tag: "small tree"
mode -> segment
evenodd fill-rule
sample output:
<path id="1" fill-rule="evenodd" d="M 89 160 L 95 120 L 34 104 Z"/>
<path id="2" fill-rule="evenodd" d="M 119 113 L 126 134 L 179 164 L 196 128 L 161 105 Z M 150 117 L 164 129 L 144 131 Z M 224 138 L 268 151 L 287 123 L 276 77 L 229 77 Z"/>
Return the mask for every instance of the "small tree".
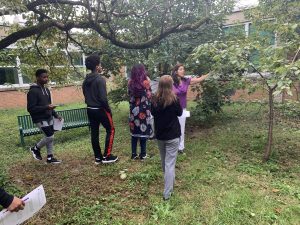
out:
<path id="1" fill-rule="evenodd" d="M 259 76 L 260 80 L 265 86 L 268 92 L 269 102 L 268 139 L 263 157 L 263 161 L 269 160 L 272 148 L 273 138 L 274 110 L 274 95 L 286 92 L 291 95 L 290 89 L 293 81 L 300 78 L 300 68 L 299 53 L 300 49 L 299 26 L 299 16 L 296 9 L 299 9 L 300 4 L 299 1 L 287 1 L 279 0 L 277 1 L 260 1 L 260 5 L 256 8 L 250 11 L 248 16 L 251 18 L 255 31 L 247 37 L 231 37 L 226 40 L 203 45 L 197 47 L 191 57 L 195 61 L 199 61 L 205 57 L 210 56 L 213 73 L 213 77 L 217 79 L 224 78 L 238 80 L 240 84 L 246 81 L 246 71 L 255 73 Z M 277 44 L 271 45 L 269 34 L 274 33 L 277 37 Z"/>

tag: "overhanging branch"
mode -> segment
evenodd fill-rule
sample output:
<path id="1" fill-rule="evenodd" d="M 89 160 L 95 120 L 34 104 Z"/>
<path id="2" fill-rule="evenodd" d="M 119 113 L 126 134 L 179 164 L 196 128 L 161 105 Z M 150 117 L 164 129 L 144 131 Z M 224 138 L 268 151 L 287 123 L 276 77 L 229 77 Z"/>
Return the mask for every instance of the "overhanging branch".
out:
<path id="1" fill-rule="evenodd" d="M 104 39 L 110 40 L 112 44 L 123 48 L 132 49 L 144 49 L 152 46 L 159 43 L 163 39 L 173 33 L 177 33 L 182 32 L 189 30 L 195 30 L 201 26 L 209 22 L 209 18 L 205 18 L 197 22 L 188 24 L 178 24 L 171 27 L 167 28 L 161 33 L 146 41 L 138 43 L 132 42 L 128 42 L 123 40 L 117 39 L 115 35 L 112 34 L 105 31 L 99 23 L 94 23 L 93 21 L 85 22 L 69 22 L 63 23 L 55 20 L 51 20 L 43 21 L 34 26 L 24 28 L 9 35 L 0 41 L 0 49 L 3 49 L 16 42 L 19 40 L 38 34 L 52 27 L 55 27 L 62 31 L 69 31 L 73 28 L 92 29 L 99 33 Z"/>

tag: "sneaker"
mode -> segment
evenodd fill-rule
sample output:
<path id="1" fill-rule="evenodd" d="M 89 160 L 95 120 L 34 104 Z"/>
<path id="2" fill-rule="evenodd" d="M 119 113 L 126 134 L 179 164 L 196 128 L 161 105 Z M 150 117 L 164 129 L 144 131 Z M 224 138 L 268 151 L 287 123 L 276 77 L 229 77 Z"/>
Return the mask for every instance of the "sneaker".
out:
<path id="1" fill-rule="evenodd" d="M 164 201 L 168 201 L 172 195 L 173 193 L 174 192 L 170 192 L 168 195 L 164 196 L 163 195 L 163 199 Z"/>
<path id="2" fill-rule="evenodd" d="M 118 157 L 111 154 L 109 156 L 103 157 L 102 163 L 104 164 L 113 163 L 117 161 L 118 159 Z"/>
<path id="3" fill-rule="evenodd" d="M 143 160 L 149 157 L 148 156 L 146 153 L 145 155 L 141 155 L 139 156 L 141 160 Z"/>
<path id="4" fill-rule="evenodd" d="M 36 146 L 32 147 L 31 146 L 30 151 L 31 151 L 34 158 L 34 159 L 38 160 L 42 160 L 41 153 L 40 154 L 40 149 Z"/>
<path id="5" fill-rule="evenodd" d="M 57 164 L 61 163 L 61 160 L 58 160 L 52 156 L 47 156 L 47 163 L 52 164 Z"/>
<path id="6" fill-rule="evenodd" d="M 185 155 L 185 154 L 184 150 L 178 150 L 178 154 L 180 154 Z"/>
<path id="7" fill-rule="evenodd" d="M 95 164 L 98 165 L 102 163 L 102 159 L 100 158 L 95 158 Z"/>
<path id="8" fill-rule="evenodd" d="M 136 160 L 139 158 L 137 154 L 132 154 L 131 159 Z"/>

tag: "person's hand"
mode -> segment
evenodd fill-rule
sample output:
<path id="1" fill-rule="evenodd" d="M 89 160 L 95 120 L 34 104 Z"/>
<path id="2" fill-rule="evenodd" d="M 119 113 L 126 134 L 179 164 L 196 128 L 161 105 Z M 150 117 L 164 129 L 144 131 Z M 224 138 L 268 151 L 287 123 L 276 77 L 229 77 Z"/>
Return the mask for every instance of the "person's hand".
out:
<path id="1" fill-rule="evenodd" d="M 60 121 L 64 118 L 59 115 L 57 117 L 57 119 L 61 120 Z"/>
<path id="2" fill-rule="evenodd" d="M 7 209 L 8 211 L 13 212 L 18 212 L 19 210 L 23 210 L 25 206 L 25 202 L 23 200 L 16 197 L 14 197 L 12 202 Z"/>
<path id="3" fill-rule="evenodd" d="M 56 105 L 50 104 L 49 106 L 48 104 L 48 109 L 52 110 L 56 108 Z"/>

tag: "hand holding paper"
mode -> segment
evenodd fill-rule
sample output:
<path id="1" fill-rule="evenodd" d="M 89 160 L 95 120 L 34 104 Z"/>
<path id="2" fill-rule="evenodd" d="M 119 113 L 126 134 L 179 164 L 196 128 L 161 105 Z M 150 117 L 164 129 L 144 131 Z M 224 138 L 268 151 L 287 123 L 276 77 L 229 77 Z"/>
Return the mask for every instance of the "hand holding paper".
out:
<path id="1" fill-rule="evenodd" d="M 46 202 L 46 198 L 43 186 L 41 185 L 35 189 L 31 192 L 22 198 L 23 202 L 25 202 L 25 206 L 23 210 L 16 212 L 11 212 L 5 209 L 0 212 L 0 225 L 15 225 L 23 223 L 23 222 L 31 217 L 37 212 L 44 206 Z"/>

